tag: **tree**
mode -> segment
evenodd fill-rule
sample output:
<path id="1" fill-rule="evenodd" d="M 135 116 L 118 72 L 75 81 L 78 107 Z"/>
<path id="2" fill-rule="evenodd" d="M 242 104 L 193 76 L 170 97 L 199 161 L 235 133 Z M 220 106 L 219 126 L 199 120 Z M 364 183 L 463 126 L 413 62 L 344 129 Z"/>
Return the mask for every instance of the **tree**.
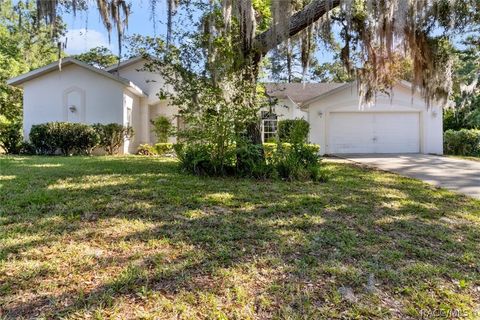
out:
<path id="1" fill-rule="evenodd" d="M 223 18 L 223 25 L 216 25 L 217 31 L 208 27 L 203 29 L 206 37 L 213 32 L 234 44 L 238 58 L 237 65 L 252 82 L 256 81 L 263 57 L 270 51 L 294 36 L 300 36 L 303 42 L 302 55 L 302 65 L 306 67 L 310 58 L 315 38 L 323 38 L 335 23 L 340 26 L 343 45 L 341 52 L 341 59 L 348 71 L 356 74 L 357 79 L 361 82 L 361 92 L 365 99 L 371 98 L 375 90 L 391 87 L 395 80 L 391 78 L 392 55 L 400 53 L 411 58 L 413 69 L 412 80 L 415 86 L 421 88 L 428 102 L 434 99 L 444 99 L 451 94 L 451 83 L 450 78 L 452 62 L 448 54 L 451 44 L 451 38 L 454 34 L 471 31 L 478 27 L 479 20 L 478 5 L 475 0 L 430 1 L 416 0 L 409 1 L 399 0 L 355 0 L 343 2 L 339 0 L 286 1 L 248 0 L 236 0 L 195 2 L 187 0 L 166 0 L 168 7 L 168 27 L 167 44 L 171 41 L 172 18 L 178 6 L 195 7 L 203 14 L 190 16 L 204 18 L 208 13 L 215 14 Z M 121 41 L 124 29 L 128 22 L 130 6 L 126 0 L 97 0 L 98 8 L 106 29 L 110 31 L 115 27 Z M 38 1 L 39 15 L 52 25 L 56 22 L 57 7 L 63 5 L 74 9 L 88 4 L 87 0 Z M 158 0 L 151 0 L 153 10 Z M 269 11 L 266 3 L 271 3 Z M 211 60 L 216 58 L 212 52 Z"/>
<path id="2" fill-rule="evenodd" d="M 358 80 L 361 97 L 366 101 L 373 100 L 376 91 L 387 91 L 406 74 L 398 66 L 399 61 L 411 61 L 411 71 L 409 75 L 414 87 L 420 89 L 428 104 L 432 101 L 444 101 L 452 94 L 452 39 L 460 34 L 478 31 L 480 16 L 477 0 L 442 0 L 436 1 L 414 0 L 310 0 L 277 1 L 273 0 L 166 0 L 168 5 L 167 40 L 156 51 L 160 53 L 161 59 L 154 70 L 161 73 L 176 92 L 171 98 L 181 109 L 190 128 L 197 128 L 211 139 L 217 139 L 218 154 L 224 154 L 225 148 L 233 140 L 243 137 L 252 143 L 261 143 L 257 119 L 253 116 L 262 102 L 262 94 L 258 91 L 257 81 L 268 53 L 272 50 L 293 40 L 298 41 L 300 48 L 298 55 L 304 75 L 320 42 L 331 43 L 334 26 L 339 30 L 340 49 L 339 58 L 348 74 Z M 130 8 L 126 0 L 97 0 L 98 8 L 106 28 L 110 31 L 115 25 L 120 46 L 124 28 L 128 23 Z M 86 0 L 66 0 L 62 1 L 39 1 L 39 14 L 49 22 L 55 21 L 57 7 L 66 4 L 76 7 Z M 194 24 L 192 30 L 172 32 L 173 16 L 178 7 L 195 12 L 188 15 Z M 154 9 L 157 0 L 150 0 Z M 204 123 L 211 123 L 212 127 L 206 127 Z M 184 86 L 176 85 L 183 80 Z M 171 46 L 174 39 L 176 47 Z"/>
<path id="3" fill-rule="evenodd" d="M 453 101 L 450 107 L 444 110 L 444 130 L 476 129 L 480 129 L 480 36 L 471 36 L 462 42 L 463 49 L 453 52 L 455 59 L 453 79 Z"/>
<path id="4" fill-rule="evenodd" d="M 76 59 L 87 63 L 95 67 L 100 68 L 105 68 L 114 64 L 118 62 L 118 57 L 112 53 L 110 49 L 100 46 L 102 47 L 96 47 L 91 49 L 87 52 L 73 56 Z"/>
<path id="5" fill-rule="evenodd" d="M 168 142 L 168 138 L 171 134 L 172 128 L 171 120 L 170 119 L 162 115 L 157 117 L 153 120 L 151 122 L 153 126 L 153 131 L 155 134 L 157 138 L 157 142 L 160 143 L 166 143 Z"/>
<path id="6" fill-rule="evenodd" d="M 0 1 L 0 115 L 4 116 L 10 121 L 21 122 L 22 114 L 22 94 L 21 90 L 7 85 L 6 81 L 11 78 L 49 63 L 57 59 L 58 55 L 58 48 L 52 41 L 52 36 L 59 36 L 63 31 L 63 25 L 58 17 L 56 20 L 57 24 L 56 31 L 42 22 L 38 23 L 36 7 L 31 2 L 19 1 L 14 5 L 12 0 Z"/>

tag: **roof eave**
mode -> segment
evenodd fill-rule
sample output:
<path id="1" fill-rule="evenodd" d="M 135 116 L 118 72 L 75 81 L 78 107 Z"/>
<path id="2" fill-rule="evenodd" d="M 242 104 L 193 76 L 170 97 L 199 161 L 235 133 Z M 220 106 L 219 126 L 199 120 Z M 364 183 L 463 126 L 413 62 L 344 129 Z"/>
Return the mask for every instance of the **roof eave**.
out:
<path id="1" fill-rule="evenodd" d="M 132 82 L 129 82 L 129 85 L 127 87 L 128 90 L 133 93 L 139 96 L 146 97 L 148 97 L 148 94 L 147 94 L 139 87 Z"/>
<path id="2" fill-rule="evenodd" d="M 347 83 L 344 83 L 346 84 L 337 87 L 331 90 L 325 92 L 315 97 L 305 101 L 301 103 L 301 108 L 308 108 L 311 103 L 315 102 L 324 98 L 330 95 L 340 91 L 352 85 L 355 82 L 351 82 Z"/>
<path id="3" fill-rule="evenodd" d="M 143 96 L 149 96 L 142 91 L 139 87 L 129 80 L 116 75 L 112 75 L 112 74 L 106 71 L 92 66 L 86 63 L 77 60 L 73 58 L 67 57 L 37 69 L 11 79 L 7 80 L 7 84 L 10 85 L 20 87 L 24 83 L 28 81 L 32 80 L 43 75 L 73 64 L 103 76 L 112 80 L 120 83 L 127 87 L 133 93 Z"/>
<path id="4" fill-rule="evenodd" d="M 136 63 L 137 62 L 142 60 L 145 59 L 144 56 L 139 55 L 141 56 L 136 56 L 134 57 L 119 63 L 114 64 L 105 68 L 105 71 L 110 72 L 118 70 Z"/>
<path id="5" fill-rule="evenodd" d="M 24 83 L 44 74 L 52 72 L 54 67 L 58 66 L 63 67 L 72 64 L 72 58 L 65 58 L 60 61 L 59 60 L 39 68 L 23 74 L 10 79 L 6 80 L 7 85 L 15 86 L 20 87 Z"/>

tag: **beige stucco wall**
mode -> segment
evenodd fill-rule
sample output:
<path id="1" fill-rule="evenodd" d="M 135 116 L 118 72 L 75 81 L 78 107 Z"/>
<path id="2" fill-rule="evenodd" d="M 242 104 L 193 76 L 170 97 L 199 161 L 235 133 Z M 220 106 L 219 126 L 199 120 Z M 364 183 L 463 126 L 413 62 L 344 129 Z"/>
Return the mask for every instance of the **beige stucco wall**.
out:
<path id="1" fill-rule="evenodd" d="M 148 143 L 153 144 L 157 142 L 157 138 L 152 130 L 153 128 L 151 121 L 160 115 L 166 116 L 171 122 L 174 127 L 177 127 L 177 119 L 178 109 L 168 104 L 167 100 L 160 100 L 158 96 L 159 91 L 165 88 L 165 82 L 160 74 L 149 72 L 143 69 L 144 61 L 138 61 L 136 63 L 120 68 L 120 76 L 128 79 L 140 87 L 148 96 L 148 98 L 142 98 L 139 102 L 140 106 L 139 111 L 136 115 L 139 120 L 137 124 L 139 127 L 137 131 L 138 135 L 133 143 L 137 148 L 140 143 Z M 171 136 L 167 142 L 176 143 L 176 138 Z"/>
<path id="2" fill-rule="evenodd" d="M 141 98 L 127 90 L 124 90 L 124 94 L 123 123 L 124 126 L 130 125 L 134 130 L 134 134 L 133 138 L 125 142 L 123 150 L 124 150 L 124 153 L 136 153 L 137 149 L 140 144 L 145 143 L 144 131 L 142 130 L 144 125 L 143 121 L 141 100 L 146 98 Z M 131 123 L 128 122 L 128 112 L 129 108 L 131 111 Z"/>
<path id="3" fill-rule="evenodd" d="M 125 67 L 121 67 L 120 70 L 119 75 L 124 78 L 128 79 L 134 83 L 144 91 L 148 96 L 147 103 L 151 105 L 158 103 L 160 100 L 157 95 L 161 89 L 165 88 L 165 82 L 160 74 L 146 71 L 143 67 L 145 61 L 141 60 Z"/>
<path id="4" fill-rule="evenodd" d="M 97 123 L 124 123 L 123 98 L 123 85 L 111 79 L 71 64 L 60 71 L 54 71 L 41 77 L 29 81 L 23 84 L 24 94 L 24 133 L 27 138 L 32 125 L 55 121 L 72 121 L 90 124 Z M 69 105 L 75 105 L 77 110 L 72 114 L 69 109 Z"/>

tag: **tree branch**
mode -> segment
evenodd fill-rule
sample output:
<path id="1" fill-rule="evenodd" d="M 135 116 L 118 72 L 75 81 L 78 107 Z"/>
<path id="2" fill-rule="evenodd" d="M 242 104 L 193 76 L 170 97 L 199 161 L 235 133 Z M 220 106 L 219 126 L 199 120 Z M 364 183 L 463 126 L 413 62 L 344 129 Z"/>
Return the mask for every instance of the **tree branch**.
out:
<path id="1" fill-rule="evenodd" d="M 340 0 L 314 0 L 302 10 L 292 15 L 289 19 L 289 37 L 291 37 L 303 30 L 316 21 L 326 13 L 332 9 L 340 5 Z M 251 51 L 256 55 L 263 56 L 267 54 L 269 50 L 274 48 L 285 40 L 285 37 L 276 37 L 273 27 L 256 36 L 253 43 Z"/>

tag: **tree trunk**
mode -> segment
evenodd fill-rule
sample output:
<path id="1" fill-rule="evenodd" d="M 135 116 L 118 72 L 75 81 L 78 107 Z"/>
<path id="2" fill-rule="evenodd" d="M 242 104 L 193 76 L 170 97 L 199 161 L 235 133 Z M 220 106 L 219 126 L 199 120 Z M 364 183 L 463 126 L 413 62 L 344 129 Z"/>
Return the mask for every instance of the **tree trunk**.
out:
<path id="1" fill-rule="evenodd" d="M 309 26 L 329 11 L 339 6 L 340 4 L 340 0 L 314 0 L 300 11 L 292 15 L 289 19 L 289 31 L 288 36 L 291 37 L 295 35 Z M 271 28 L 266 31 L 256 36 L 253 42 L 251 50 L 256 55 L 261 57 L 268 53 L 268 51 L 272 49 L 285 40 L 284 38 L 276 37 L 273 28 Z M 248 51 L 245 55 L 249 55 Z"/>
<path id="2" fill-rule="evenodd" d="M 312 24 L 329 11 L 340 5 L 340 0 L 314 0 L 300 11 L 292 15 L 289 19 L 289 26 L 288 37 L 292 37 Z M 286 38 L 276 37 L 273 28 L 270 29 L 256 36 L 250 49 L 244 49 L 244 61 L 252 64 L 248 67 L 251 67 L 253 71 L 253 75 L 255 84 L 258 72 L 258 67 L 263 57 L 272 49 L 283 42 Z M 248 139 L 254 144 L 262 144 L 261 129 L 258 122 L 255 124 L 251 124 L 247 131 Z"/>

